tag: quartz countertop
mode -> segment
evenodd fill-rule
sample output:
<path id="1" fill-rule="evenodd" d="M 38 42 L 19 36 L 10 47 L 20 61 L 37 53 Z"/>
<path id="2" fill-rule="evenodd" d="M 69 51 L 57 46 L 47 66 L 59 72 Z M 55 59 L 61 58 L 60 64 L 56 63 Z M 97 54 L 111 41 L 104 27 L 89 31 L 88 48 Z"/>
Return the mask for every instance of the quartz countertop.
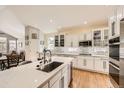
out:
<path id="1" fill-rule="evenodd" d="M 65 63 L 54 70 L 48 73 L 46 72 L 36 70 L 36 64 L 37 66 L 39 62 L 33 62 L 29 64 L 22 65 L 17 67 L 15 67 L 2 71 L 0 71 L 0 88 L 36 88 L 40 86 L 49 80 L 59 71 L 65 66 L 70 63 L 73 59 L 72 57 L 63 57 L 53 56 L 52 59 L 52 61 L 60 61 Z"/>

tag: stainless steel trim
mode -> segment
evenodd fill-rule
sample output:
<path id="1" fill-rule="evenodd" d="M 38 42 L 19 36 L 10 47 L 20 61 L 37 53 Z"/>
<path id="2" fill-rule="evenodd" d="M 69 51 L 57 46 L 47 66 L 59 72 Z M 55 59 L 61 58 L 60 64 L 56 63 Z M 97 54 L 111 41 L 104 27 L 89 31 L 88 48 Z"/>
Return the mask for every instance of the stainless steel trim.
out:
<path id="1" fill-rule="evenodd" d="M 114 59 L 110 57 L 109 56 L 109 61 L 110 61 L 116 65 L 119 66 L 119 63 L 120 61 Z"/>
<path id="2" fill-rule="evenodd" d="M 109 63 L 111 66 L 118 70 L 121 70 L 119 68 L 114 65 L 110 63 Z"/>
<path id="3" fill-rule="evenodd" d="M 109 44 L 110 45 L 120 45 L 120 42 L 115 43 Z"/>

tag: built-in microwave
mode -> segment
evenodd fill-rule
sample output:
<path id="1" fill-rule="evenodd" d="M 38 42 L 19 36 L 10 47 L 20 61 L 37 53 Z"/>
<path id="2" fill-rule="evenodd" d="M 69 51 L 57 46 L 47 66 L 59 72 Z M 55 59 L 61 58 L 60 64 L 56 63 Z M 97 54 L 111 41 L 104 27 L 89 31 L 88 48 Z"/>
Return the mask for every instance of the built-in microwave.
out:
<path id="1" fill-rule="evenodd" d="M 86 41 L 81 41 L 79 42 L 79 46 L 86 47 L 92 46 L 92 41 L 88 40 Z"/>
<path id="2" fill-rule="evenodd" d="M 119 49 L 120 45 L 118 44 L 116 45 L 109 45 L 109 57 L 111 57 L 111 58 L 116 60 L 119 61 Z"/>

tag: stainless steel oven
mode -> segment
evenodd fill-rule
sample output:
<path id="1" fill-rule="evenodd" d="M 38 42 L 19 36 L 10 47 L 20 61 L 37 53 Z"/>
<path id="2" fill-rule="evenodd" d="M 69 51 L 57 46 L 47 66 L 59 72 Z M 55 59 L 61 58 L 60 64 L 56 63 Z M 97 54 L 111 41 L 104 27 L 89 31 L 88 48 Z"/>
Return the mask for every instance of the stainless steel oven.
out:
<path id="1" fill-rule="evenodd" d="M 114 79 L 115 82 L 115 84 L 116 82 L 118 86 L 119 84 L 119 74 L 120 70 L 119 66 L 118 66 L 112 62 L 110 60 L 109 65 L 109 74 L 111 78 L 112 79 L 110 79 L 112 83 Z"/>
<path id="2" fill-rule="evenodd" d="M 109 60 L 110 58 L 109 63 L 109 74 L 111 78 L 110 79 L 113 85 L 119 86 L 119 77 L 120 69 L 119 65 L 120 55 L 120 37 L 115 37 L 117 38 L 110 39 L 109 42 Z"/>

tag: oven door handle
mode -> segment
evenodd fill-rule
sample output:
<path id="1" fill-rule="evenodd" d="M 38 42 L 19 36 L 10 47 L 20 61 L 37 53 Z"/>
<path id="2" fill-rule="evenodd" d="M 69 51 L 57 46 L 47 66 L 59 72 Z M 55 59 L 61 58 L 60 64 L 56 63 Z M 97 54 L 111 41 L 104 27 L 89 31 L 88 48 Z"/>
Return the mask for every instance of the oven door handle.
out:
<path id="1" fill-rule="evenodd" d="M 109 63 L 111 66 L 120 71 L 120 69 L 114 65 L 110 63 Z"/>

